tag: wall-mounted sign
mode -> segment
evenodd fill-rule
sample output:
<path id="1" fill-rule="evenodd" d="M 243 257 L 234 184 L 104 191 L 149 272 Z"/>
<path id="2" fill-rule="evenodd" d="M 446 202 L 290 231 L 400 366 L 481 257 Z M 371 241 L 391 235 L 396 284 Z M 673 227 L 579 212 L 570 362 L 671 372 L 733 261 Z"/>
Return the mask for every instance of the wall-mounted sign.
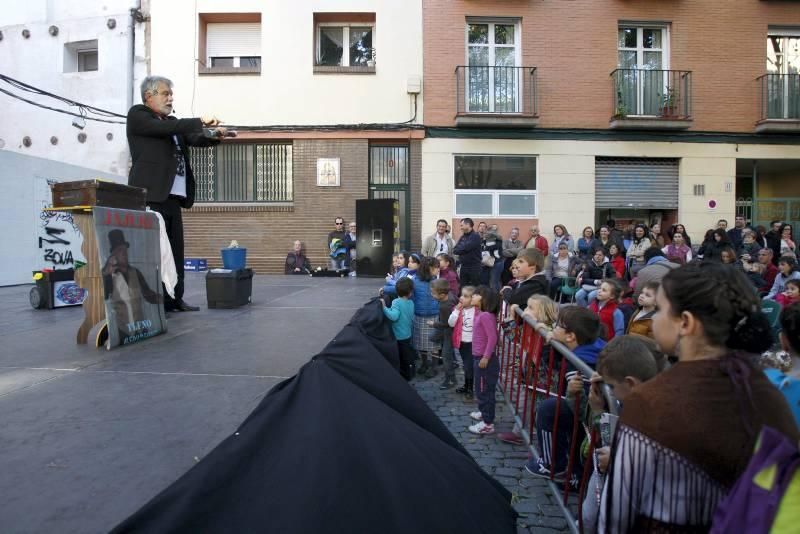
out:
<path id="1" fill-rule="evenodd" d="M 317 185 L 320 186 L 327 187 L 340 186 L 340 158 L 317 158 Z"/>

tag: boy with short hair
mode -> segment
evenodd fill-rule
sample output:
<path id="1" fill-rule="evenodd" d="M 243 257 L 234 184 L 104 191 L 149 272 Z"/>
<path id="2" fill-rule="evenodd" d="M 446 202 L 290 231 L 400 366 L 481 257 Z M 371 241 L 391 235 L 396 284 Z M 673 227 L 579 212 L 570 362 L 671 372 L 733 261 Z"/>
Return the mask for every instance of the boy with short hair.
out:
<path id="1" fill-rule="evenodd" d="M 457 305 L 458 301 L 455 295 L 451 293 L 449 280 L 439 278 L 431 282 L 430 287 L 430 291 L 433 298 L 439 302 L 439 311 L 438 320 L 429 322 L 436 330 L 436 337 L 441 339 L 441 346 L 440 353 L 444 367 L 445 378 L 438 389 L 444 390 L 449 389 L 455 386 L 455 367 L 454 352 L 452 342 L 452 335 L 453 329 L 448 323 L 448 321 L 453 309 Z"/>
<path id="2" fill-rule="evenodd" d="M 563 475 L 568 462 L 569 444 L 572 430 L 573 414 L 568 402 L 561 401 L 561 412 L 558 418 L 558 426 L 554 429 L 556 412 L 557 398 L 549 398 L 539 403 L 537 408 L 536 425 L 537 440 L 540 456 L 539 460 L 533 459 L 525 465 L 525 469 L 532 475 L 542 478 L 552 478 L 556 480 Z M 577 306 L 566 306 L 560 313 L 552 337 L 563 344 L 591 368 L 595 368 L 599 354 L 606 344 L 600 337 L 601 326 L 598 316 L 587 309 Z M 569 483 L 577 488 L 578 480 L 574 474 Z M 553 449 L 553 431 L 556 435 L 556 443 Z M 579 431 L 578 440 L 583 438 L 582 431 Z"/>
<path id="3" fill-rule="evenodd" d="M 657 375 L 659 371 L 656 359 L 647 343 L 648 339 L 637 335 L 626 335 L 617 337 L 610 341 L 599 354 L 596 373 L 591 380 L 591 386 L 588 397 L 591 409 L 592 423 L 597 426 L 602 413 L 608 410 L 600 390 L 600 385 L 604 382 L 612 390 L 614 398 L 622 404 L 634 389 Z M 604 446 L 595 450 L 595 469 L 589 482 L 582 508 L 584 531 L 595 532 L 599 512 L 600 496 L 603 483 L 602 477 L 608 469 L 610 454 L 610 446 Z"/>
<path id="4" fill-rule="evenodd" d="M 392 302 L 391 308 L 386 307 L 386 302 L 382 300 L 384 316 L 392 322 L 392 330 L 398 343 L 400 362 L 400 373 L 408 382 L 414 375 L 414 364 L 416 356 L 412 343 L 412 332 L 414 313 L 414 303 L 410 298 L 413 292 L 413 281 L 406 277 L 398 280 L 395 286 L 397 297 Z"/>
<path id="5" fill-rule="evenodd" d="M 521 307 L 525 306 L 529 298 L 534 294 L 548 295 L 549 285 L 543 270 L 545 261 L 543 254 L 537 249 L 529 249 L 525 248 L 519 252 L 516 263 L 517 267 L 517 276 L 518 284 L 512 288 L 503 288 L 502 293 L 503 298 L 509 305 L 516 304 Z"/>

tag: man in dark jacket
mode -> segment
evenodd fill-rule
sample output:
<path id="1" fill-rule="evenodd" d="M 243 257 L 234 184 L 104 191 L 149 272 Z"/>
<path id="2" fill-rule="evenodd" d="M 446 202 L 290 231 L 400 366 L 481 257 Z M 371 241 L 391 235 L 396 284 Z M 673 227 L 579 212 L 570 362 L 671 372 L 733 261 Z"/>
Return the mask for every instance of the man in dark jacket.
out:
<path id="1" fill-rule="evenodd" d="M 461 223 L 462 235 L 452 251 L 459 256 L 460 264 L 460 284 L 462 288 L 466 285 L 476 286 L 480 285 L 481 261 L 481 251 L 482 241 L 480 236 L 473 230 L 474 226 L 474 221 L 470 218 L 462 218 Z"/>
<path id="2" fill-rule="evenodd" d="M 181 208 L 188 209 L 194 204 L 195 182 L 190 163 L 188 146 L 208 146 L 216 144 L 227 131 L 223 128 L 215 128 L 209 137 L 204 134 L 203 126 L 214 127 L 220 123 L 215 117 L 180 119 L 170 116 L 173 110 L 172 83 L 169 79 L 157 76 L 149 76 L 141 83 L 141 96 L 143 104 L 134 105 L 129 111 L 127 117 L 127 135 L 132 162 L 128 185 L 145 188 L 148 206 L 163 216 L 174 259 L 178 278 L 173 300 L 164 290 L 165 299 L 164 306 L 166 311 L 198 311 L 198 307 L 188 305 L 183 301 L 184 285 L 184 241 Z"/>
<path id="3" fill-rule="evenodd" d="M 743 240 L 743 231 L 747 228 L 746 221 L 745 217 L 741 215 L 735 215 L 735 224 L 734 228 L 727 230 L 728 237 L 735 251 L 741 247 Z"/>
<path id="4" fill-rule="evenodd" d="M 780 230 L 783 225 L 782 221 L 777 220 L 770 222 L 770 231 L 766 233 L 765 238 L 766 238 L 768 247 L 773 251 L 772 262 L 776 266 L 780 257 L 781 243 L 781 235 Z"/>

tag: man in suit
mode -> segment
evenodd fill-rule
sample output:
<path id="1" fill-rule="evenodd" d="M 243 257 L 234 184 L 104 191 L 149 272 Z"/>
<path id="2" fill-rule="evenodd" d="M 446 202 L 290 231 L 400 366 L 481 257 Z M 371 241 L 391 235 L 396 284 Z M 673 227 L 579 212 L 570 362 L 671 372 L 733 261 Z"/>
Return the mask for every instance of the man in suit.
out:
<path id="1" fill-rule="evenodd" d="M 188 146 L 210 146 L 219 143 L 219 138 L 226 134 L 225 128 L 218 127 L 219 121 L 213 116 L 207 117 L 180 119 L 170 116 L 173 111 L 172 81 L 161 76 L 148 76 L 141 84 L 141 96 L 143 104 L 134 105 L 129 111 L 127 117 L 127 135 L 132 161 L 129 177 L 129 185 L 146 188 L 146 199 L 149 207 L 163 216 L 175 263 L 178 279 L 173 300 L 164 290 L 165 299 L 164 306 L 166 311 L 198 311 L 198 307 L 188 305 L 183 299 L 184 289 L 184 241 L 181 208 L 190 209 L 194 202 L 195 182 L 190 163 Z M 215 128 L 205 135 L 203 127 Z"/>

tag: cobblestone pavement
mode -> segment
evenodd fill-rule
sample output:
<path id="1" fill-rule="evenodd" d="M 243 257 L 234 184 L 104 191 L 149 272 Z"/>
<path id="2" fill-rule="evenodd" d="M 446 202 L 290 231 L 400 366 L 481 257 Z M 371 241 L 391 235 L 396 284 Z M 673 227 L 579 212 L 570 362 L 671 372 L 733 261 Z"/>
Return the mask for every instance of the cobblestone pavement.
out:
<path id="1" fill-rule="evenodd" d="M 522 468 L 530 455 L 526 446 L 516 446 L 502 442 L 494 436 L 478 436 L 470 433 L 466 428 L 473 423 L 468 414 L 477 409 L 477 402 L 465 403 L 462 396 L 451 390 L 440 391 L 441 373 L 430 379 L 415 379 L 412 383 L 420 395 L 476 460 L 480 466 L 508 489 L 513 495 L 514 507 L 519 514 L 518 533 L 549 534 L 559 532 L 570 532 L 564 517 L 545 481 L 532 477 Z M 514 425 L 514 419 L 498 390 L 497 397 L 497 412 L 495 427 L 497 432 L 510 432 Z M 458 384 L 464 380 L 459 373 Z"/>

